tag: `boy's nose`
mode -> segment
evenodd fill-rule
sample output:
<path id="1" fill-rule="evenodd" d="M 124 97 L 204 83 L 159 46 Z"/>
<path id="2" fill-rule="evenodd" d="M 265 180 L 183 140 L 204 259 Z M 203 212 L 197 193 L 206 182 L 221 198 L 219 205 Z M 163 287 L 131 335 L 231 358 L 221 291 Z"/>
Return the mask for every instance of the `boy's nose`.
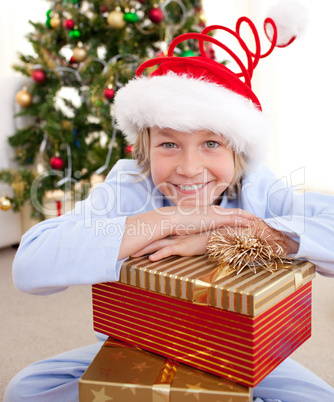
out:
<path id="1" fill-rule="evenodd" d="M 179 161 L 176 170 L 177 174 L 182 175 L 188 177 L 193 177 L 197 175 L 203 171 L 203 167 L 202 162 L 197 152 L 188 151 L 180 155 Z"/>

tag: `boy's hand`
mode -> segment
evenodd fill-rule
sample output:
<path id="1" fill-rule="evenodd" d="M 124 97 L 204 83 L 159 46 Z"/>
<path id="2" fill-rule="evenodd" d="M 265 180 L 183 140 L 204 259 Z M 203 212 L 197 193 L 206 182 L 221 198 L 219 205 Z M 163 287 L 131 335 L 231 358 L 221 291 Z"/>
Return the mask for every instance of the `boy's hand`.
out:
<path id="1" fill-rule="evenodd" d="M 186 235 L 180 235 L 170 236 L 163 239 L 158 240 L 150 244 L 132 255 L 132 257 L 139 257 L 146 254 L 151 254 L 148 258 L 152 261 L 157 261 L 162 259 L 173 255 L 184 256 L 204 255 L 206 252 L 206 248 L 208 240 L 211 234 L 210 232 L 202 232 L 202 233 Z"/>
<path id="2" fill-rule="evenodd" d="M 287 236 L 283 233 L 275 229 L 268 225 L 263 220 L 259 219 L 254 222 L 254 234 L 263 240 L 268 242 L 273 248 L 274 252 L 279 255 L 287 255 L 296 254 L 299 248 L 299 244 L 292 239 Z"/>

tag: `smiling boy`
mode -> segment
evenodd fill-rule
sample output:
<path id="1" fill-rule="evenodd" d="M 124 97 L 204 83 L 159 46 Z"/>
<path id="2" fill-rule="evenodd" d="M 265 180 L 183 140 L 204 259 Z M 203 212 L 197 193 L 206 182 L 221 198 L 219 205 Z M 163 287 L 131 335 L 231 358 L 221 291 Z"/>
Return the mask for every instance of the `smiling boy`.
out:
<path id="1" fill-rule="evenodd" d="M 74 210 L 58 218 L 39 223 L 24 235 L 14 262 L 13 272 L 15 285 L 23 291 L 38 294 L 48 294 L 62 290 L 71 285 L 118 281 L 121 264 L 128 256 L 150 253 L 150 259 L 154 262 L 170 255 L 191 255 L 204 254 L 211 230 L 237 226 L 251 226 L 257 219 L 266 231 L 277 236 L 284 252 L 314 262 L 319 273 L 334 277 L 334 197 L 317 193 L 300 194 L 275 177 L 261 162 L 268 136 L 267 126 L 259 101 L 250 86 L 251 74 L 260 57 L 260 51 L 252 55 L 248 50 L 248 60 L 254 59 L 254 65 L 242 68 L 244 80 L 224 66 L 206 57 L 173 57 L 173 50 L 179 39 L 171 44 L 170 56 L 145 62 L 137 71 L 137 77 L 117 92 L 115 99 L 115 112 L 119 127 L 133 146 L 134 160 L 117 161 L 104 183 L 94 188 L 87 200 L 77 203 Z M 5 402 L 20 401 L 78 401 L 78 381 L 101 346 L 100 342 L 33 364 L 18 374 L 10 383 L 5 396 Z M 288 358 L 263 380 L 254 390 L 256 401 L 316 402 L 323 401 L 334 401 L 334 390 L 319 378 Z M 101 221 L 118 228 L 117 235 L 95 230 Z M 181 38 L 219 43 L 207 35 L 189 34 Z M 142 75 L 145 68 L 160 65 L 149 77 Z"/>

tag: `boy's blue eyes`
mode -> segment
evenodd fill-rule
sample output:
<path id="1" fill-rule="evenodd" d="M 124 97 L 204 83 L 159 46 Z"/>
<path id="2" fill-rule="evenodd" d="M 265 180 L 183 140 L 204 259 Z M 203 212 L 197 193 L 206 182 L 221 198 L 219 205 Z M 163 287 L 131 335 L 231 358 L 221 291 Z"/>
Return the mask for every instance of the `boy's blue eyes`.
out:
<path id="1" fill-rule="evenodd" d="M 207 141 L 206 144 L 208 148 L 214 148 L 219 145 L 216 141 Z"/>
<path id="2" fill-rule="evenodd" d="M 171 142 L 165 142 L 167 143 L 163 143 L 162 145 L 167 148 L 173 148 L 177 145 L 175 143 Z"/>
<path id="3" fill-rule="evenodd" d="M 210 148 L 212 149 L 217 147 L 219 144 L 218 142 L 214 141 L 206 141 L 205 143 L 205 147 Z M 171 142 L 166 142 L 162 144 L 162 146 L 169 149 L 177 147 L 177 145 L 175 143 Z"/>

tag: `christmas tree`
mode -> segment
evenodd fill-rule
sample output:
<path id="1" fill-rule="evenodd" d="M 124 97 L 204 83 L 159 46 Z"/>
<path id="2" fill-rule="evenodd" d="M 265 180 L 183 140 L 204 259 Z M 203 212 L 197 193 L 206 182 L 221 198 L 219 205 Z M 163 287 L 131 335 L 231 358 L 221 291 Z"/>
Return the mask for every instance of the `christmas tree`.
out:
<path id="1" fill-rule="evenodd" d="M 0 172 L 0 180 L 12 186 L 12 194 L 1 197 L 1 208 L 18 210 L 27 201 L 41 205 L 48 191 L 59 190 L 74 192 L 77 198 L 84 198 L 90 189 L 92 174 L 106 175 L 115 162 L 120 158 L 131 157 L 131 144 L 126 144 L 125 139 L 115 126 L 113 115 L 113 99 L 116 91 L 134 76 L 137 67 L 148 58 L 162 57 L 169 44 L 176 35 L 191 31 L 200 32 L 203 28 L 205 20 L 201 0 L 92 0 L 53 0 L 47 7 L 46 20 L 38 23 L 32 22 L 33 30 L 27 37 L 35 53 L 31 55 L 19 55 L 20 62 L 13 68 L 27 77 L 27 85 L 17 93 L 16 100 L 21 108 L 18 116 L 29 117 L 31 124 L 15 132 L 9 139 L 10 145 L 15 148 L 17 160 L 22 167 L 16 171 L 6 170 Z M 178 49 L 181 56 L 196 55 L 196 44 L 189 43 Z M 33 208 L 33 216 L 43 219 L 43 211 Z"/>

